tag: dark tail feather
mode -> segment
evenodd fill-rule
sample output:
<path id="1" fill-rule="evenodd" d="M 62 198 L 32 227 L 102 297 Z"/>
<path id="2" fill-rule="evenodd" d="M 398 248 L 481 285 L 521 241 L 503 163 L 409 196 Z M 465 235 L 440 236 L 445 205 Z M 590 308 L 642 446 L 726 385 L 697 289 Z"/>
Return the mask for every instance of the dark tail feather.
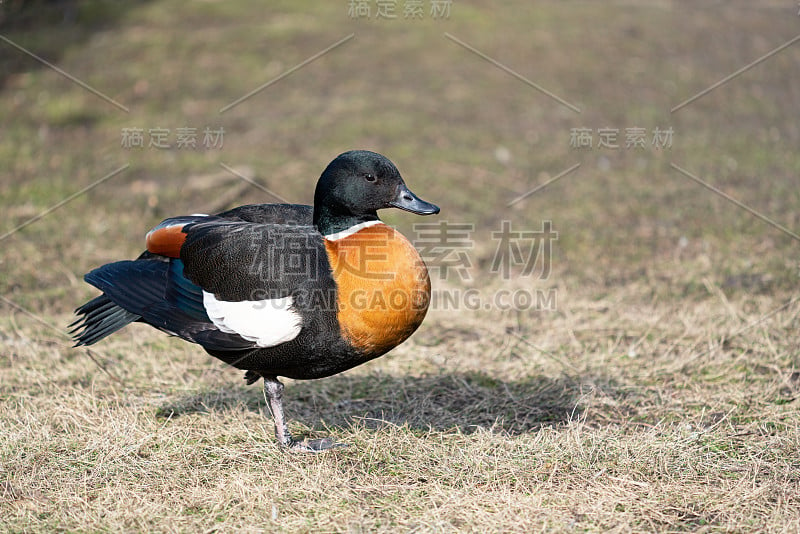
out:
<path id="1" fill-rule="evenodd" d="M 79 316 L 70 326 L 70 332 L 75 342 L 75 346 L 90 345 L 120 329 L 130 323 L 140 319 L 139 315 L 129 312 L 115 304 L 104 294 L 102 294 L 76 309 L 75 313 Z"/>

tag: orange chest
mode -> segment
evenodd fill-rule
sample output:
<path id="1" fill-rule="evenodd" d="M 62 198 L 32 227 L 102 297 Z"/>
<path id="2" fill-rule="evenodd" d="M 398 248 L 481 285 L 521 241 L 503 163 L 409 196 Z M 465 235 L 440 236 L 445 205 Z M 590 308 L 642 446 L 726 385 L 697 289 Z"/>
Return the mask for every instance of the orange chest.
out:
<path id="1" fill-rule="evenodd" d="M 412 244 L 401 234 L 385 224 L 380 223 L 362 229 L 346 237 L 335 240 L 325 240 L 326 251 L 337 287 L 338 317 L 343 336 L 353 346 L 371 356 L 383 354 L 409 337 L 421 323 L 426 313 L 430 299 L 430 281 L 425 264 Z"/>

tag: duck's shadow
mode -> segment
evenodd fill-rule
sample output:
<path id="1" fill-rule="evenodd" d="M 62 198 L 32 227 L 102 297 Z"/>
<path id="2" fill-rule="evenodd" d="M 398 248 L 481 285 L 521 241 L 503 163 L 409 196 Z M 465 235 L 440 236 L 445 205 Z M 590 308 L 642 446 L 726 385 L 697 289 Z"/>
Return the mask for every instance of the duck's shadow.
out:
<path id="1" fill-rule="evenodd" d="M 312 428 L 320 428 L 323 424 L 333 429 L 347 427 L 356 422 L 372 428 L 387 424 L 406 425 L 413 429 L 446 431 L 456 429 L 467 434 L 481 428 L 516 434 L 537 430 L 543 426 L 560 424 L 581 417 L 584 404 L 580 401 L 593 388 L 586 386 L 586 381 L 578 378 L 527 377 L 518 381 L 501 381 L 482 373 L 452 373 L 418 377 L 377 374 L 365 375 L 341 375 L 317 381 L 298 381 L 286 386 L 284 401 L 288 419 L 301 422 Z M 188 414 L 239 408 L 263 413 L 268 417 L 259 386 L 250 388 L 232 387 L 187 396 L 162 405 L 156 414 L 161 417 L 176 417 Z"/>

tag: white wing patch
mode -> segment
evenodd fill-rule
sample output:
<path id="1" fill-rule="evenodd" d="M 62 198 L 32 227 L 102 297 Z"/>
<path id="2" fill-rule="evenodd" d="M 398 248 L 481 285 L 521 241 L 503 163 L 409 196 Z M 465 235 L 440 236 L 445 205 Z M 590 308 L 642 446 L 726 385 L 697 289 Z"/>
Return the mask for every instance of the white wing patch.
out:
<path id="1" fill-rule="evenodd" d="M 274 346 L 294 339 L 298 335 L 302 328 L 300 315 L 291 308 L 293 301 L 291 296 L 278 299 L 268 299 L 257 301 L 228 302 L 219 300 L 211 293 L 203 291 L 203 304 L 211 321 L 223 332 L 237 334 L 246 340 L 255 342 L 258 347 L 264 348 Z"/>

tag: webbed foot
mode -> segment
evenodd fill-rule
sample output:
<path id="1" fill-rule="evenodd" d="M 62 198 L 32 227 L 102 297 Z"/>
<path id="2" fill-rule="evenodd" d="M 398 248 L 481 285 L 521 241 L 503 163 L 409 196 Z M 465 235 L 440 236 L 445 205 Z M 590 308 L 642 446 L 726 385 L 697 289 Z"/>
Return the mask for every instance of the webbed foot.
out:
<path id="1" fill-rule="evenodd" d="M 288 426 L 285 418 L 282 403 L 283 384 L 275 377 L 269 376 L 264 376 L 264 394 L 275 423 L 275 435 L 281 447 L 288 450 L 316 453 L 323 452 L 332 449 L 346 447 L 347 444 L 337 442 L 331 438 L 326 438 L 310 440 L 306 439 L 300 441 L 293 438 L 289 432 Z"/>
<path id="2" fill-rule="evenodd" d="M 324 452 L 331 449 L 338 448 L 343 448 L 349 446 L 345 443 L 337 442 L 331 438 L 324 438 L 320 439 L 297 441 L 291 438 L 290 442 L 286 448 L 290 450 L 296 451 L 316 453 Z"/>

